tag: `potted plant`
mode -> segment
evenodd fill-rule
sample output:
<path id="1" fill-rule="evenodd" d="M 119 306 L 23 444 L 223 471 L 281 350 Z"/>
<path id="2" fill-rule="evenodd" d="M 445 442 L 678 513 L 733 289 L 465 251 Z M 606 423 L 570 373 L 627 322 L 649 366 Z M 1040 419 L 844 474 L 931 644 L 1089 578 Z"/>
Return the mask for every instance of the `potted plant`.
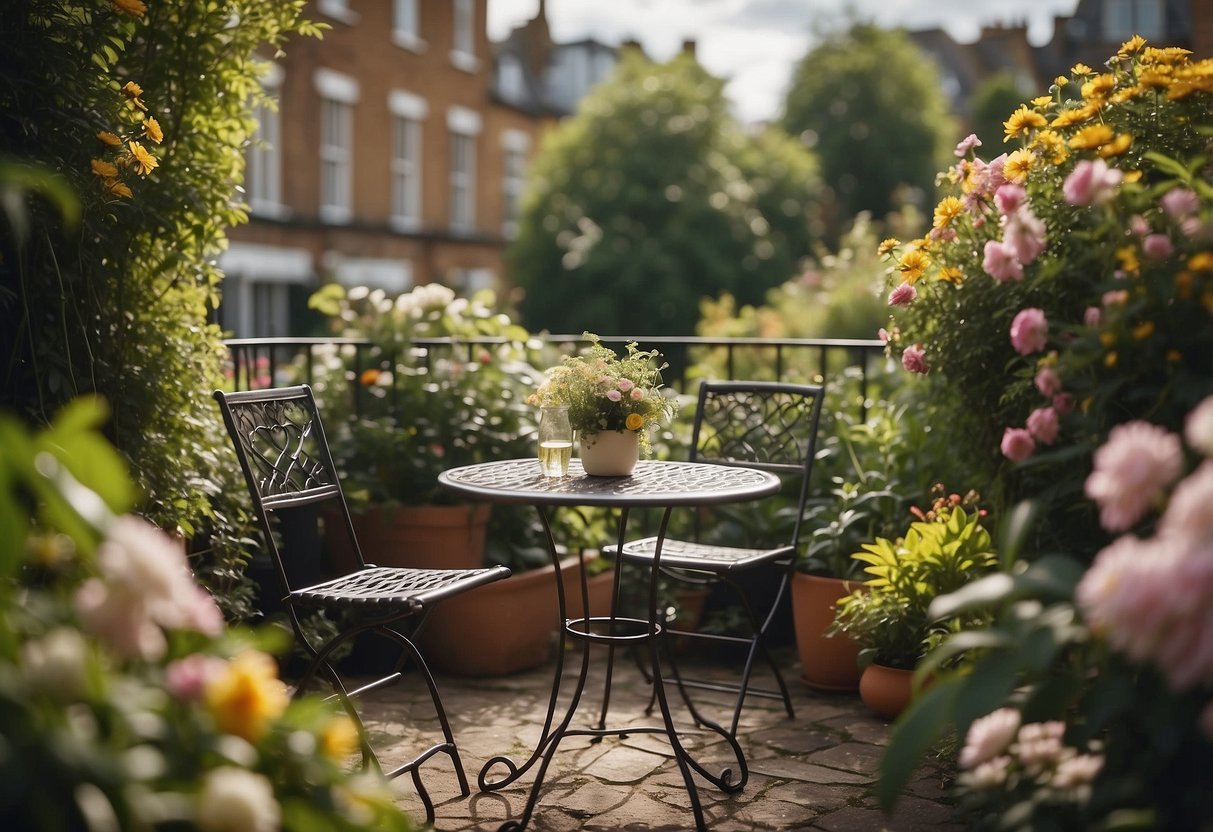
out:
<path id="1" fill-rule="evenodd" d="M 677 409 L 677 400 L 663 393 L 661 371 L 667 366 L 659 352 L 640 350 L 636 342 L 628 342 L 623 358 L 601 343 L 599 336 L 586 332 L 590 347 L 583 353 L 564 357 L 562 364 L 549 370 L 543 383 L 527 401 L 538 406 L 563 405 L 569 407 L 569 420 L 579 439 L 582 464 L 587 474 L 613 476 L 630 474 L 638 458 L 651 452 L 649 430 L 673 416 Z"/>
<path id="2" fill-rule="evenodd" d="M 852 555 L 872 577 L 866 581 L 862 591 L 855 591 L 839 602 L 833 631 L 849 635 L 859 646 L 859 664 L 864 668 L 860 683 L 860 696 L 877 715 L 894 718 L 910 701 L 912 672 L 920 659 L 945 636 L 962 623 L 969 627 L 975 622 L 956 618 L 933 619 L 928 610 L 935 597 L 956 591 L 974 579 L 992 571 L 999 563 L 988 532 L 982 525 L 983 511 L 977 508 L 977 493 L 945 495 L 942 485 L 935 486 L 936 499 L 930 511 L 914 510 L 917 519 L 903 537 L 892 540 L 880 537 Z"/>

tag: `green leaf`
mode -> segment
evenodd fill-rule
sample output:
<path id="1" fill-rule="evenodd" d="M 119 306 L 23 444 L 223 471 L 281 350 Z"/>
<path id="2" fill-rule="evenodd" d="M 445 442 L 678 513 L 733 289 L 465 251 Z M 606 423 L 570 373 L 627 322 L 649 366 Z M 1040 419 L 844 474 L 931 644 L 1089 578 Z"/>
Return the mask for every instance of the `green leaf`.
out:
<path id="1" fill-rule="evenodd" d="M 887 809 L 892 807 L 905 788 L 923 756 L 944 734 L 951 724 L 951 714 L 959 688 L 959 677 L 939 678 L 921 693 L 895 723 L 880 767 L 881 775 L 875 787 L 875 794 L 881 806 Z"/>

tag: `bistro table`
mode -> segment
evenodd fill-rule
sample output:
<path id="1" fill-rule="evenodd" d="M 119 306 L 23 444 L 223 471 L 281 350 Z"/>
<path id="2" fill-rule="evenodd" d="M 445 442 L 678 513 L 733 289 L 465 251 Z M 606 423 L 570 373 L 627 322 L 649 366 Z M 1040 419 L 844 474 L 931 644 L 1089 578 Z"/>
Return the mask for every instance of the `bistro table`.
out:
<path id="1" fill-rule="evenodd" d="M 716 776 L 699 763 L 683 745 L 673 719 L 662 681 L 659 642 L 665 630 L 658 618 L 658 580 L 662 547 L 673 508 L 753 500 L 778 492 L 781 481 L 771 473 L 740 466 L 664 461 L 641 460 L 629 477 L 586 476 L 579 460 L 573 459 L 566 477 L 552 478 L 543 476 L 537 459 L 528 458 L 469 465 L 445 471 L 439 477 L 440 484 L 464 496 L 487 501 L 532 504 L 537 508 L 556 570 L 560 625 L 555 677 L 542 734 L 531 756 L 520 767 L 506 755 L 488 759 L 478 776 L 480 791 L 496 791 L 512 783 L 541 760 L 521 818 L 505 821 L 500 832 L 525 829 L 533 813 L 548 765 L 565 736 L 604 736 L 659 732 L 667 737 L 684 780 L 698 831 L 707 829 L 693 771 L 724 792 L 738 793 L 748 782 L 748 767 L 738 742 L 725 728 L 702 718 L 701 725 L 724 738 L 736 760 L 738 775 L 729 767 Z M 617 554 L 610 615 L 591 616 L 584 566 L 580 568 L 580 592 L 586 617 L 569 620 L 557 544 L 552 530 L 551 511 L 560 506 L 603 507 L 619 510 L 616 554 L 624 547 L 630 510 L 637 508 L 662 509 L 649 582 L 646 618 L 620 616 L 620 562 Z M 648 646 L 654 690 L 662 717 L 662 725 L 606 728 L 615 647 L 644 644 Z M 607 644 L 606 680 L 602 708 L 596 727 L 569 729 L 585 687 L 589 666 L 589 644 Z M 563 675 L 566 646 L 570 638 L 583 644 L 581 668 L 569 707 L 558 724 L 554 724 Z M 505 768 L 505 776 L 490 781 L 490 771 L 499 765 Z"/>

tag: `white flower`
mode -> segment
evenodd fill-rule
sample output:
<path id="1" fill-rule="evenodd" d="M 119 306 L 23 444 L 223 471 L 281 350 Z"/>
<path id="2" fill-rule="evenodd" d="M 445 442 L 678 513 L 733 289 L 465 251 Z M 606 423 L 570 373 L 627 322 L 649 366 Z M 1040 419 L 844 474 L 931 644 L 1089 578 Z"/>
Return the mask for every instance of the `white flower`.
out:
<path id="1" fill-rule="evenodd" d="M 1001 708 L 974 721 L 968 730 L 965 745 L 960 754 L 959 763 L 962 768 L 971 769 L 987 761 L 1006 750 L 1020 726 L 1020 715 L 1018 710 L 1011 708 Z"/>
<path id="2" fill-rule="evenodd" d="M 209 772 L 205 777 L 197 801 L 196 819 L 201 832 L 275 832 L 280 828 L 281 810 L 274 796 L 271 782 L 263 775 L 233 767 L 224 767 Z"/>
<path id="3" fill-rule="evenodd" d="M 22 646 L 22 663 L 26 681 L 35 688 L 52 694 L 58 699 L 68 701 L 80 698 L 86 693 L 87 685 L 85 662 L 87 657 L 87 645 L 81 633 L 73 628 L 61 627 L 49 632 L 39 639 L 29 641 Z"/>
<path id="4" fill-rule="evenodd" d="M 1103 767 L 1104 759 L 1103 755 L 1087 754 L 1079 754 L 1063 760 L 1059 763 L 1053 775 L 1052 784 L 1057 789 L 1070 789 L 1089 784 L 1093 781 Z"/>
<path id="5" fill-rule="evenodd" d="M 1183 537 L 1198 543 L 1213 541 L 1213 461 L 1206 461 L 1191 474 L 1177 485 L 1173 492 L 1159 524 L 1159 534 L 1174 537 Z"/>
<path id="6" fill-rule="evenodd" d="M 990 789 L 999 788 L 1006 782 L 1011 761 L 1009 756 L 998 756 L 979 765 L 974 769 L 962 776 L 967 784 L 976 789 Z"/>

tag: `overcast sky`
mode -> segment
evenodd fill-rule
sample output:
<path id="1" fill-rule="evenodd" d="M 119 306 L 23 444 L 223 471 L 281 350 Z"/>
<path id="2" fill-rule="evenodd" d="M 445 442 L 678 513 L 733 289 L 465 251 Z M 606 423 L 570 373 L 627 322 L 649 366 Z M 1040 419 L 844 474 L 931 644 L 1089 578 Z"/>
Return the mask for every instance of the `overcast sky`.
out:
<path id="1" fill-rule="evenodd" d="M 791 69 L 814 41 L 813 30 L 846 19 L 846 8 L 854 9 L 859 18 L 891 26 L 902 25 L 910 29 L 944 28 L 961 43 L 975 40 L 982 25 L 1028 21 L 1030 42 L 1038 46 L 1051 38 L 1054 14 L 1071 15 L 1079 0 L 547 0 L 547 14 L 554 38 L 559 42 L 591 37 L 614 46 L 629 38 L 639 40 L 651 57 L 662 61 L 676 54 L 685 39 L 695 39 L 698 59 L 710 72 L 729 81 L 727 90 L 739 118 L 749 122 L 778 116 Z M 488 0 L 488 26 L 491 39 L 498 40 L 535 15 L 539 0 Z"/>

